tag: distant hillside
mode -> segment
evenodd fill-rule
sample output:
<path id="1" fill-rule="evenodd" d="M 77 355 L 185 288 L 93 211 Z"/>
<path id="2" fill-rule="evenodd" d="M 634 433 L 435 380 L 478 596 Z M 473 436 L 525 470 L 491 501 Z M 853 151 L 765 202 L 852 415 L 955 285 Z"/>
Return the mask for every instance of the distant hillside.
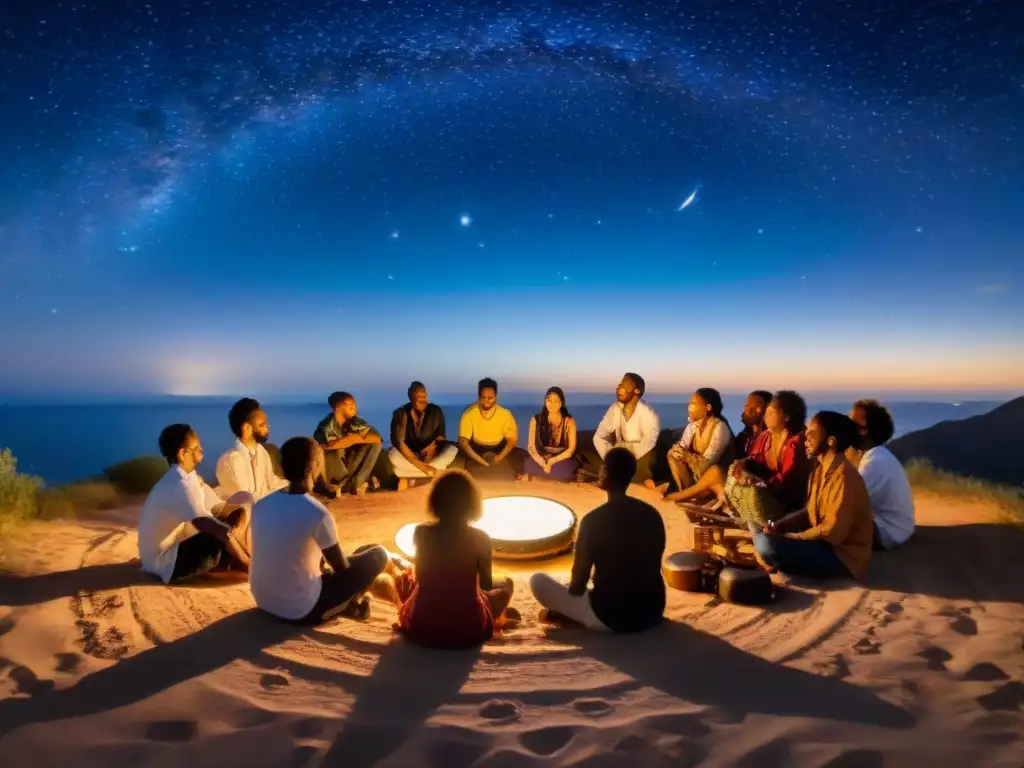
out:
<path id="1" fill-rule="evenodd" d="M 1024 397 L 1019 397 L 987 413 L 960 420 L 941 422 L 931 427 L 910 433 L 891 442 L 888 447 L 903 463 L 912 458 L 926 459 L 936 466 L 956 473 L 1016 486 L 1024 483 Z"/>

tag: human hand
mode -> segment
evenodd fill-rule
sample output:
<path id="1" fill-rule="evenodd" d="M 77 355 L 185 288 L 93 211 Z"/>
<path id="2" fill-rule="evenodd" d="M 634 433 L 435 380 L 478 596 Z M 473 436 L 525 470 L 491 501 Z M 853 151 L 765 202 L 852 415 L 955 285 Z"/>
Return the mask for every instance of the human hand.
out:
<path id="1" fill-rule="evenodd" d="M 546 474 L 550 474 L 552 467 L 550 460 L 545 460 L 542 465 L 543 469 Z"/>
<path id="2" fill-rule="evenodd" d="M 429 477 L 436 475 L 438 470 L 434 467 L 428 464 L 423 464 L 425 465 L 421 468 L 425 475 Z"/>
<path id="3" fill-rule="evenodd" d="M 425 448 L 421 453 L 421 457 L 423 461 L 428 462 L 435 458 L 437 454 L 437 442 L 433 442 Z"/>

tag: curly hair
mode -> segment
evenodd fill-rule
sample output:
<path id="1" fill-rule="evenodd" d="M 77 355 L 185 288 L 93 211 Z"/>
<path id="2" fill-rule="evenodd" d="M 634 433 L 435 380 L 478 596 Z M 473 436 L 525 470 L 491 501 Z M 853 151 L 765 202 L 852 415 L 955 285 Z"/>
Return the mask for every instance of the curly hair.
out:
<path id="1" fill-rule="evenodd" d="M 873 446 L 880 446 L 885 444 L 893 437 L 895 430 L 894 421 L 889 411 L 875 399 L 863 399 L 858 401 L 853 405 L 854 410 L 862 410 L 865 416 L 867 436 Z"/>
<path id="2" fill-rule="evenodd" d="M 431 487 L 427 501 L 428 512 L 440 522 L 461 522 L 468 524 L 478 519 L 482 513 L 482 498 L 478 485 L 467 472 L 457 469 L 450 469 L 438 475 Z"/>
<path id="3" fill-rule="evenodd" d="M 794 391 L 788 390 L 781 390 L 776 392 L 772 400 L 787 422 L 787 429 L 792 433 L 804 431 L 807 418 L 807 408 L 806 403 L 802 397 Z"/>

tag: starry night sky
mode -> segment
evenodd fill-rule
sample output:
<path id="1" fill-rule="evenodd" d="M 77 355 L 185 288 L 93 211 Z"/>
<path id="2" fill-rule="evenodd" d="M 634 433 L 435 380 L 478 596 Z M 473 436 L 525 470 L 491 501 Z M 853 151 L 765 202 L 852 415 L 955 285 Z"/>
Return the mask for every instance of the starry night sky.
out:
<path id="1" fill-rule="evenodd" d="M 789 386 L 808 390 L 1006 392 L 1024 389 L 1024 43 L 1014 2 L 699 0 L 687 2 L 253 2 L 157 0 L 147 3 L 16 2 L 0 26 L 0 396 L 93 393 L 266 394 L 384 387 L 423 378 L 431 388 L 468 391 L 485 374 L 507 387 L 610 390 L 627 368 L 642 372 L 654 392 L 712 385 L 726 391 Z"/>

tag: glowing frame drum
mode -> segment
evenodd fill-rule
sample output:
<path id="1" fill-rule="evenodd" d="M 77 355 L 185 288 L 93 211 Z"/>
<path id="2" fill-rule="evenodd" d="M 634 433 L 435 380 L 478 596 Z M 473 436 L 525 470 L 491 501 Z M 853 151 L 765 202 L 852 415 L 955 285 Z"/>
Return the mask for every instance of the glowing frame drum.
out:
<path id="1" fill-rule="evenodd" d="M 492 540 L 492 553 L 495 558 L 512 560 L 550 557 L 570 552 L 575 538 L 577 518 L 572 509 L 562 503 L 543 497 L 518 495 L 493 497 L 484 500 L 484 513 L 474 526 L 488 533 Z M 413 533 L 417 523 L 410 523 L 399 529 L 395 536 L 395 544 L 404 557 L 415 560 L 415 547 L 413 543 Z"/>

